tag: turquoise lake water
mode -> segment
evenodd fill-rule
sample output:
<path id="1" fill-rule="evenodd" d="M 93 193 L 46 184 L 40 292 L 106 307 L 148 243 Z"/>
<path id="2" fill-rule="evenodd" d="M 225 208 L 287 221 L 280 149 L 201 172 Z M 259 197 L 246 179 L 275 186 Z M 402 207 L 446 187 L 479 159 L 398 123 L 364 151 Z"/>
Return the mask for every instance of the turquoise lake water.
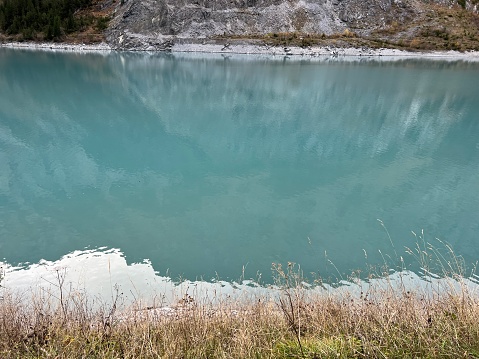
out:
<path id="1" fill-rule="evenodd" d="M 272 262 L 299 262 L 305 272 L 317 272 L 326 277 L 384 262 L 382 257 L 404 255 L 404 247 L 415 247 L 416 239 L 411 231 L 446 241 L 470 264 L 479 259 L 479 63 L 414 60 L 383 61 L 299 60 L 238 56 L 118 54 L 76 54 L 0 49 L 0 258 L 11 264 L 36 263 L 42 259 L 55 260 L 78 249 L 119 248 L 129 264 L 149 260 L 156 272 L 173 277 L 238 279 L 242 274 L 256 279 L 258 272 L 269 282 Z M 392 242 L 378 219 L 384 223 Z"/>

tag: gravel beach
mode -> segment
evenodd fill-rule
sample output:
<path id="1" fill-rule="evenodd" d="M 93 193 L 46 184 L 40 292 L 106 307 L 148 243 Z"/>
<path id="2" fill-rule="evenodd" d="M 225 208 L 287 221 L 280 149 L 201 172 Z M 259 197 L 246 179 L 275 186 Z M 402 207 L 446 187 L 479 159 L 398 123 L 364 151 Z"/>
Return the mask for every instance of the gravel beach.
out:
<path id="1" fill-rule="evenodd" d="M 468 52 L 448 51 L 415 52 L 384 48 L 377 49 L 365 48 L 337 48 L 329 46 L 313 46 L 305 48 L 299 47 L 281 47 L 265 45 L 251 44 L 218 44 L 174 43 L 169 50 L 174 53 L 200 53 L 223 54 L 270 55 L 281 57 L 302 58 L 341 58 L 346 57 L 363 58 L 379 58 L 384 57 L 388 59 L 397 58 L 420 58 L 450 60 L 479 61 L 479 52 L 475 51 Z M 114 49 L 106 43 L 90 44 L 46 43 L 12 42 L 0 44 L 0 47 L 30 50 L 73 52 L 106 52 L 119 51 Z M 159 52 L 146 49 L 142 52 Z M 129 50 L 137 52 L 140 50 Z"/>

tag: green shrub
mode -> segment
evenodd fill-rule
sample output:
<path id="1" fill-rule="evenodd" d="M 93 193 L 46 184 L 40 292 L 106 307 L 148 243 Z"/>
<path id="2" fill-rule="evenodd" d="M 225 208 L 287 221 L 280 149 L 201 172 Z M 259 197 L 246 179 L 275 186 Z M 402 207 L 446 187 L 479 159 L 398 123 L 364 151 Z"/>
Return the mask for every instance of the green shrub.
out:
<path id="1" fill-rule="evenodd" d="M 99 31 L 104 31 L 108 26 L 109 20 L 110 22 L 110 17 L 106 16 L 107 17 L 101 17 L 97 18 L 95 28 Z"/>

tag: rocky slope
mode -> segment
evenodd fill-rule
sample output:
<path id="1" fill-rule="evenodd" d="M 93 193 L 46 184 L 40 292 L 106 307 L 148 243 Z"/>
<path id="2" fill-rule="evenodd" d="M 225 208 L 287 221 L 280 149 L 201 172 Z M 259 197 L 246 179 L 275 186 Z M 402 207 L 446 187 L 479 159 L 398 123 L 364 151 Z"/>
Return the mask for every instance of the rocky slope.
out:
<path id="1" fill-rule="evenodd" d="M 287 44 L 289 40 L 308 38 L 308 43 L 334 42 L 356 46 L 376 44 L 411 48 L 434 49 L 454 49 L 463 50 L 479 48 L 479 19 L 477 15 L 477 0 L 459 0 L 459 5 L 456 0 L 117 0 L 116 3 L 109 0 L 108 5 L 112 6 L 112 19 L 106 34 L 107 42 L 116 49 L 160 50 L 169 48 L 173 42 L 221 42 L 245 40 L 268 41 L 274 44 Z"/>

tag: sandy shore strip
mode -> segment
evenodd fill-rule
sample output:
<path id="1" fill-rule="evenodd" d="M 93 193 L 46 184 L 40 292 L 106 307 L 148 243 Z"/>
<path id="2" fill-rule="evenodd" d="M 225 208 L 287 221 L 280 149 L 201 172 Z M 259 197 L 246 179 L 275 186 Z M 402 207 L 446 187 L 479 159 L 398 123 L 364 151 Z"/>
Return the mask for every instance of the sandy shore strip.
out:
<path id="1" fill-rule="evenodd" d="M 304 58 L 325 57 L 333 58 L 350 57 L 381 58 L 379 57 L 394 58 L 417 58 L 451 60 L 459 60 L 479 62 L 479 51 L 464 52 L 452 51 L 432 51 L 428 52 L 418 51 L 417 52 L 386 48 L 374 49 L 365 47 L 361 48 L 341 48 L 332 46 L 290 47 L 283 47 L 243 43 L 244 44 L 231 44 L 227 43 L 223 44 L 174 43 L 170 48 L 170 52 L 188 53 L 231 54 L 264 55 L 270 55 L 284 57 Z M 9 48 L 32 50 L 76 52 L 100 52 L 120 51 L 148 52 L 146 53 L 158 52 L 151 48 L 124 50 L 116 50 L 106 43 L 88 44 L 48 43 L 14 42 L 0 43 L 0 47 Z"/>

